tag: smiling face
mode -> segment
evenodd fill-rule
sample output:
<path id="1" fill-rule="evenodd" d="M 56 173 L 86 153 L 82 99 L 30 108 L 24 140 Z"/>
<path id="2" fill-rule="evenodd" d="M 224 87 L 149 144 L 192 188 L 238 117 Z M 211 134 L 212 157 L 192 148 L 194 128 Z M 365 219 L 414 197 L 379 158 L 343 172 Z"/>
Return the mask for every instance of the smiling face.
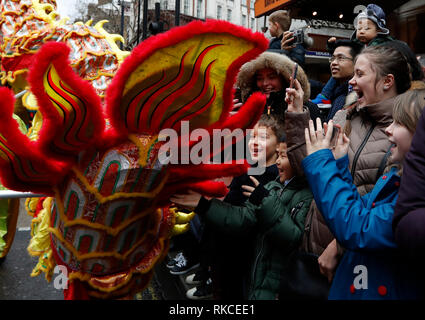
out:
<path id="1" fill-rule="evenodd" d="M 350 79 L 353 75 L 354 71 L 354 67 L 353 58 L 350 52 L 350 47 L 342 46 L 338 46 L 335 50 L 333 54 L 333 60 L 330 64 L 331 74 L 332 72 L 332 77 L 340 81 L 344 81 Z"/>
<path id="2" fill-rule="evenodd" d="M 276 71 L 270 68 L 267 68 L 257 71 L 256 76 L 256 84 L 257 88 L 269 98 L 271 92 L 278 92 L 282 90 L 283 88 L 281 77 L 278 75 Z"/>
<path id="3" fill-rule="evenodd" d="M 294 172 L 290 164 L 287 154 L 287 144 L 283 142 L 284 143 L 281 142 L 276 150 L 278 157 L 276 161 L 276 163 L 279 173 L 279 179 L 281 183 L 286 182 L 284 181 L 288 180 L 294 176 Z"/>
<path id="4" fill-rule="evenodd" d="M 395 121 L 393 121 L 390 126 L 385 129 L 385 133 L 388 135 L 390 142 L 395 145 L 391 149 L 391 160 L 394 162 L 402 162 L 407 152 L 409 151 L 414 134 L 401 124 Z"/>
<path id="5" fill-rule="evenodd" d="M 372 69 L 372 64 L 371 66 L 370 60 L 366 54 L 359 55 L 355 64 L 354 70 L 354 74 L 353 78 L 348 83 L 353 86 L 353 90 L 357 93 L 359 97 L 358 102 L 360 107 L 376 103 L 383 101 L 386 97 L 386 93 L 384 89 L 384 83 L 385 77 L 376 81 L 377 76 L 376 71 Z"/>
<path id="6" fill-rule="evenodd" d="M 249 140 L 248 145 L 251 157 L 255 162 L 269 166 L 275 163 L 277 155 L 276 154 L 277 138 L 273 130 L 269 127 L 263 126 L 256 124 L 254 128 L 251 136 Z"/>

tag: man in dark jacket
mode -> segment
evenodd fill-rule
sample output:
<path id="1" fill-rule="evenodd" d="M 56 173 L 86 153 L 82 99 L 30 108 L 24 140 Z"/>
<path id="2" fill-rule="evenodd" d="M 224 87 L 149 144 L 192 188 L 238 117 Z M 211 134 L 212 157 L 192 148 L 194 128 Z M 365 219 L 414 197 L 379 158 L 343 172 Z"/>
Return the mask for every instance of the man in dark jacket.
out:
<path id="1" fill-rule="evenodd" d="M 332 76 L 337 81 L 337 86 L 332 91 L 330 95 L 331 107 L 327 115 L 326 121 L 328 121 L 334 117 L 335 113 L 343 108 L 345 101 L 347 95 L 351 89 L 348 82 L 352 77 L 354 73 L 354 59 L 361 50 L 360 46 L 354 42 L 347 40 L 337 40 L 335 46 L 335 48 L 330 59 L 330 69 Z"/>

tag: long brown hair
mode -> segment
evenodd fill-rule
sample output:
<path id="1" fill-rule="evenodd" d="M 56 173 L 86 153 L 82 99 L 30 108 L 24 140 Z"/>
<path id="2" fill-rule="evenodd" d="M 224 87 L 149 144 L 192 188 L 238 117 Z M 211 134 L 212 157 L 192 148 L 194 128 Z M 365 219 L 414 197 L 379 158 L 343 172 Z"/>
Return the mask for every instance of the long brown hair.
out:
<path id="1" fill-rule="evenodd" d="M 397 95 L 406 92 L 410 87 L 411 83 L 409 66 L 407 61 L 401 52 L 384 44 L 377 46 L 367 47 L 363 49 L 359 56 L 356 56 L 355 63 L 360 55 L 367 55 L 368 59 L 370 62 L 372 70 L 376 72 L 376 84 L 381 79 L 389 74 L 393 75 L 395 80 Z"/>

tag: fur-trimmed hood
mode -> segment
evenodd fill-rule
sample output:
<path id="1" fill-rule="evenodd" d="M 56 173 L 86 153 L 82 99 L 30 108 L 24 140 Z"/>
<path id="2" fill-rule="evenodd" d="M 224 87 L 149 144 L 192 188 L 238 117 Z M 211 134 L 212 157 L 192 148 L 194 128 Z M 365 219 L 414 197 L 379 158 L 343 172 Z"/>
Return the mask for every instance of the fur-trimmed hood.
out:
<path id="1" fill-rule="evenodd" d="M 265 68 L 270 68 L 276 70 L 277 73 L 283 76 L 288 84 L 291 76 L 294 63 L 287 55 L 270 52 L 263 52 L 260 56 L 253 60 L 244 64 L 241 68 L 237 78 L 236 84 L 240 89 L 242 102 L 245 102 L 246 100 L 252 92 L 256 91 L 255 75 L 258 70 Z M 310 98 L 310 85 L 307 77 L 303 69 L 298 65 L 297 79 L 300 83 L 304 91 L 304 103 Z"/>

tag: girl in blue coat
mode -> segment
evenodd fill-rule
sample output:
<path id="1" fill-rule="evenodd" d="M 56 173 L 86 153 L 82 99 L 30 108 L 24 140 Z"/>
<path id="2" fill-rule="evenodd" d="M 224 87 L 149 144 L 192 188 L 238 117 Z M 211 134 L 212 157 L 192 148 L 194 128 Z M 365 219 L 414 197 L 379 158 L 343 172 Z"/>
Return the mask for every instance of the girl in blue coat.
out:
<path id="1" fill-rule="evenodd" d="M 401 250 L 397 248 L 392 229 L 392 220 L 402 172 L 401 164 L 410 146 L 418 119 L 424 106 L 424 99 L 410 99 L 414 92 L 409 91 L 397 97 L 393 113 L 393 122 L 385 131 L 390 142 L 394 145 L 391 149 L 391 161 L 398 164 L 380 178 L 371 192 L 361 197 L 353 183 L 348 167 L 347 153 L 349 140 L 345 134 L 339 133 L 335 146 L 331 148 L 331 140 L 333 129 L 332 120 L 325 128 L 327 132 L 323 134 L 321 121 L 317 119 L 317 132 L 310 119 L 309 129 L 305 128 L 306 147 L 308 156 L 303 161 L 303 168 L 317 204 L 329 227 L 340 244 L 347 249 L 338 267 L 330 290 L 329 299 L 414 299 L 423 298 L 423 284 L 418 272 L 414 270 L 413 266 L 408 264 Z"/>

